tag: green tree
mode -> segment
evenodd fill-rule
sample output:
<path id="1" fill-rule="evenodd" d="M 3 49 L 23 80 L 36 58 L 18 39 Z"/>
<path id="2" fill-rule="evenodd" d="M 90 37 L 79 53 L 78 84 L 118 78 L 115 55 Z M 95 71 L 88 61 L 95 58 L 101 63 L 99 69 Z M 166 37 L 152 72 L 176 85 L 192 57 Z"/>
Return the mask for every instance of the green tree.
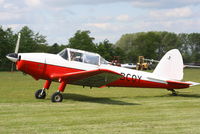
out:
<path id="1" fill-rule="evenodd" d="M 122 36 L 116 43 L 115 45 L 116 49 L 117 47 L 121 49 L 123 51 L 124 51 L 125 56 L 124 54 L 123 59 L 124 57 L 123 61 L 133 63 L 131 62 L 135 62 L 137 61 L 138 53 L 139 53 L 138 50 L 138 46 L 136 42 L 136 41 L 139 35 L 140 36 L 145 34 L 144 32 L 140 32 L 140 33 L 127 34 L 123 35 Z"/>
<path id="2" fill-rule="evenodd" d="M 31 29 L 26 26 L 25 26 L 20 30 L 21 35 L 20 46 L 19 48 L 19 52 L 46 52 L 47 50 L 47 46 L 46 37 L 42 35 L 41 35 L 38 33 L 35 34 Z"/>
<path id="3" fill-rule="evenodd" d="M 158 33 L 154 32 L 147 32 L 149 33 L 144 33 L 138 36 L 136 40 L 135 41 L 136 47 L 137 45 L 137 50 L 135 52 L 138 56 L 141 55 L 147 58 L 154 59 L 158 58 L 157 57 L 157 49 L 160 43 L 160 37 Z"/>
<path id="4" fill-rule="evenodd" d="M 131 62 L 136 62 L 139 55 L 142 55 L 146 57 L 146 58 L 159 59 L 169 50 L 175 48 L 181 49 L 181 44 L 177 34 L 168 32 L 157 32 L 151 31 L 153 32 L 144 32 L 131 34 L 127 34 L 122 36 L 118 42 L 117 40 L 116 46 L 121 48 L 126 54 L 127 60 Z"/>
<path id="5" fill-rule="evenodd" d="M 75 33 L 74 37 L 70 38 L 69 41 L 68 47 L 78 49 L 89 51 L 95 52 L 96 51 L 96 47 L 94 43 L 93 42 L 95 38 L 91 37 L 90 37 L 89 33 L 90 35 L 90 31 L 83 31 L 79 30 Z"/>
<path id="6" fill-rule="evenodd" d="M 49 47 L 48 52 L 49 53 L 57 54 L 58 53 L 64 49 L 65 48 L 67 47 L 64 45 L 60 45 L 56 43 L 55 43 L 51 46 L 47 46 Z"/>
<path id="7" fill-rule="evenodd" d="M 200 62 L 200 34 L 198 33 L 191 33 L 190 35 L 189 33 L 188 39 L 189 37 L 188 41 L 189 39 L 189 44 L 188 44 L 190 49 L 192 53 L 191 55 L 192 57 L 192 61 L 195 62 Z"/>
<path id="8" fill-rule="evenodd" d="M 4 30 L 0 25 L 0 70 L 10 70 L 11 66 L 11 64 L 7 58 L 6 59 L 6 55 L 10 53 L 14 53 L 14 49 L 16 38 L 16 36 L 14 36 L 12 31 L 11 28 L 8 28 Z"/>
<path id="9" fill-rule="evenodd" d="M 125 52 L 126 56 L 125 55 L 126 59 L 125 60 L 129 62 L 136 62 L 139 55 L 142 55 L 148 58 L 151 58 L 156 59 L 157 57 L 157 49 L 161 41 L 159 34 L 160 33 L 154 32 L 150 32 L 144 33 L 146 32 L 140 32 L 142 33 L 127 34 L 122 36 L 118 42 L 117 40 L 116 46 L 120 48 Z"/>
<path id="10" fill-rule="evenodd" d="M 124 51 L 120 48 L 119 47 L 115 47 L 114 50 L 114 54 L 115 56 L 119 56 L 120 58 L 120 62 L 122 63 L 129 62 L 131 62 L 127 60 L 127 55 L 126 57 L 125 51 Z"/>
<path id="11" fill-rule="evenodd" d="M 196 62 L 200 63 L 200 34 L 198 33 L 193 33 L 189 34 L 181 33 L 183 34 L 179 34 L 179 39 L 181 43 L 181 49 L 184 59 L 185 62 Z"/>
<path id="12" fill-rule="evenodd" d="M 158 53 L 159 55 L 158 57 L 160 58 L 168 51 L 172 49 L 181 49 L 181 43 L 177 35 L 177 34 L 169 32 L 160 32 L 161 39 L 161 43 L 159 45 L 158 49 L 159 49 Z"/>
<path id="13" fill-rule="evenodd" d="M 184 62 L 189 63 L 190 62 L 192 58 L 191 59 L 191 54 L 188 43 L 189 42 L 188 39 L 188 34 L 184 33 L 182 33 L 178 35 L 179 40 L 181 44 L 181 53 L 183 57 Z"/>
<path id="14" fill-rule="evenodd" d="M 110 40 L 104 40 L 104 41 L 99 43 L 97 46 L 97 53 L 99 54 L 107 60 L 110 61 L 112 60 L 114 56 L 116 56 L 118 55 L 115 55 L 114 48 L 113 49 L 113 44 L 108 41 Z"/>
<path id="15" fill-rule="evenodd" d="M 20 30 L 21 36 L 19 51 L 20 53 L 25 52 L 46 52 L 48 47 L 46 41 L 45 36 L 41 35 L 38 33 L 35 34 L 33 31 L 26 26 Z M 14 53 L 14 51 L 17 39 L 17 34 L 13 34 L 13 33 L 10 27 L 4 30 L 1 26 L 0 29 L 0 70 L 10 70 L 11 63 L 5 56 L 9 53 Z"/>

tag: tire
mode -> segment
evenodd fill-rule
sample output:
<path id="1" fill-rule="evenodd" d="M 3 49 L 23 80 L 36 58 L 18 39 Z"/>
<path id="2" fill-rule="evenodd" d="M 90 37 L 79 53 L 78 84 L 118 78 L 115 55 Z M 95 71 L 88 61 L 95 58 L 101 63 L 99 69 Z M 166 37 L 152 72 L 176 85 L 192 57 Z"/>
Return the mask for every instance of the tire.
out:
<path id="1" fill-rule="evenodd" d="M 178 95 L 175 91 L 174 93 L 173 91 L 172 96 L 178 96 Z"/>
<path id="2" fill-rule="evenodd" d="M 45 99 L 46 96 L 46 92 L 43 89 L 40 89 L 35 92 L 35 97 L 36 99 Z M 42 92 L 43 92 L 43 93 Z M 41 93 L 42 93 L 42 94 Z"/>
<path id="3" fill-rule="evenodd" d="M 59 92 L 55 92 L 51 97 L 51 101 L 54 102 L 62 102 L 63 98 L 62 94 Z"/>

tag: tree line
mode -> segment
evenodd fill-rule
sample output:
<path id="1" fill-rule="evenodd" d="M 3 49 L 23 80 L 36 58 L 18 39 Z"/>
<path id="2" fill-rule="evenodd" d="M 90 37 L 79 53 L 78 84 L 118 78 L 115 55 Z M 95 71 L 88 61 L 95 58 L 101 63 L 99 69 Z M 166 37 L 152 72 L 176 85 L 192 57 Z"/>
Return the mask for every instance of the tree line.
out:
<path id="1" fill-rule="evenodd" d="M 116 47 L 120 47 L 123 51 L 125 51 L 127 56 L 129 56 L 125 59 L 128 61 L 136 61 L 138 55 L 142 55 L 150 59 L 155 59 L 159 60 L 165 53 L 171 49 L 179 49 L 183 57 L 185 63 L 200 63 L 200 33 L 189 33 L 191 34 L 186 33 L 182 33 L 178 34 L 164 31 L 162 32 L 156 32 L 152 31 L 150 32 L 143 32 L 123 35 L 115 45 Z"/>
<path id="2" fill-rule="evenodd" d="M 114 44 L 110 42 L 110 41 L 106 39 L 98 43 L 94 43 L 95 38 L 90 36 L 90 31 L 83 31 L 79 30 L 68 40 L 68 44 L 57 44 L 59 43 L 49 44 L 47 43 L 46 36 L 42 35 L 39 33 L 34 33 L 29 27 L 25 26 L 19 31 L 21 34 L 20 46 L 19 51 L 20 53 L 27 52 L 39 52 L 52 53 L 56 54 L 66 47 L 84 50 L 98 53 L 107 60 L 110 61 L 112 60 L 114 56 L 120 56 L 121 63 L 125 63 L 129 62 L 132 63 L 137 61 L 137 56 L 142 55 L 146 57 L 146 58 L 159 60 L 167 51 L 171 49 L 176 48 L 180 50 L 184 58 L 184 62 L 191 63 L 191 62 L 200 63 L 200 33 L 193 33 L 189 34 L 185 33 L 178 34 L 169 32 L 153 32 L 155 31 L 148 32 L 144 32 L 129 34 L 122 35 L 122 37 Z M 0 27 L 0 70 L 10 70 L 11 66 L 11 62 L 5 57 L 8 53 L 13 53 L 14 51 L 18 33 L 14 33 L 11 28 L 4 29 L 1 25 Z"/>

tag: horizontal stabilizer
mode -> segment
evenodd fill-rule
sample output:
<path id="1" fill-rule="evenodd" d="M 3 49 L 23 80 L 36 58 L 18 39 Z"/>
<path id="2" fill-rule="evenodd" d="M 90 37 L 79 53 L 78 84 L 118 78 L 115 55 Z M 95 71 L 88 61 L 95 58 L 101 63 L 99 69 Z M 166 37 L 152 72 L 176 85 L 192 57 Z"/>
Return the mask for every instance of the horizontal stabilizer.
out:
<path id="1" fill-rule="evenodd" d="M 191 84 L 187 82 L 175 81 L 167 81 L 168 85 L 169 85 L 174 88 L 178 89 L 183 88 L 188 88 Z"/>
<path id="2" fill-rule="evenodd" d="M 188 65 L 184 65 L 184 68 L 200 68 L 200 66 Z"/>
<path id="3" fill-rule="evenodd" d="M 200 85 L 200 83 L 189 81 L 186 82 L 190 84 L 190 86 L 193 86 Z"/>

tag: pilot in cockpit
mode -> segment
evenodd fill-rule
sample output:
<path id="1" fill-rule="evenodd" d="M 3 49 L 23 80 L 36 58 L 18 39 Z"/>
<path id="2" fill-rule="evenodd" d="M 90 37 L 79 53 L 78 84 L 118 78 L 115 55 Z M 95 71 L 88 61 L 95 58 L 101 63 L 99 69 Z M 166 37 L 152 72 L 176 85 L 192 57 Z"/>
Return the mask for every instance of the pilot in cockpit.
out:
<path id="1" fill-rule="evenodd" d="M 72 52 L 71 50 L 70 54 L 71 58 L 71 61 L 76 61 L 83 62 L 83 60 L 81 54 L 81 53 Z"/>
<path id="2" fill-rule="evenodd" d="M 75 61 L 76 59 L 76 57 L 75 52 L 70 51 L 72 52 L 70 52 L 71 61 Z"/>

